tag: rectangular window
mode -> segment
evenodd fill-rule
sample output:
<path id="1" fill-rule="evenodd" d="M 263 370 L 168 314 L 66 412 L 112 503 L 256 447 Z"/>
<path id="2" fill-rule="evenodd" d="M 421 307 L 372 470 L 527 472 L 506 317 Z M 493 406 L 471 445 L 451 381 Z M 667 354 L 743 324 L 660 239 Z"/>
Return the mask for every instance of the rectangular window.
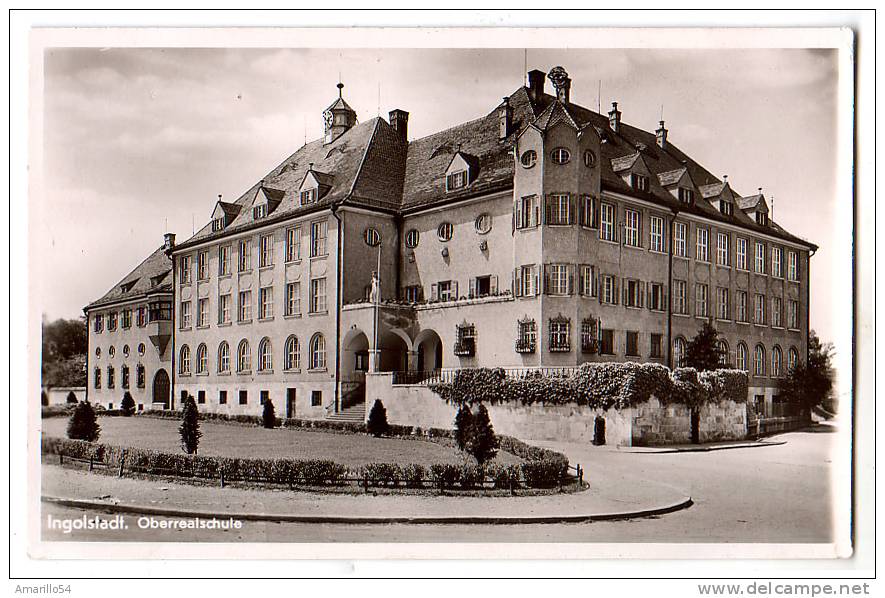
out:
<path id="1" fill-rule="evenodd" d="M 306 189 L 300 192 L 300 200 L 302 205 L 305 205 L 313 203 L 317 200 L 317 188 L 312 188 L 310 189 Z"/>
<path id="2" fill-rule="evenodd" d="M 756 294 L 755 297 L 754 313 L 755 315 L 754 322 L 757 324 L 765 324 L 765 296 L 762 294 Z"/>
<path id="3" fill-rule="evenodd" d="M 596 276 L 595 267 L 591 265 L 582 265 L 581 268 L 580 291 L 583 296 L 592 297 L 596 297 Z"/>
<path id="4" fill-rule="evenodd" d="M 662 350 L 663 342 L 663 335 L 658 333 L 650 333 L 650 358 L 662 358 L 663 356 Z"/>
<path id="5" fill-rule="evenodd" d="M 273 287 L 264 287 L 259 289 L 259 319 L 268 319 L 273 317 Z"/>
<path id="6" fill-rule="evenodd" d="M 788 327 L 791 329 L 799 329 L 799 302 L 791 300 L 788 304 Z"/>
<path id="7" fill-rule="evenodd" d="M 772 265 L 771 274 L 777 278 L 783 278 L 783 250 L 779 247 L 772 247 L 771 253 Z"/>
<path id="8" fill-rule="evenodd" d="M 538 293 L 537 274 L 536 265 L 522 265 L 517 272 L 517 279 L 515 285 L 517 296 L 534 296 Z"/>
<path id="9" fill-rule="evenodd" d="M 128 309 L 122 312 L 121 321 L 121 325 L 123 329 L 128 329 L 131 327 L 132 311 Z"/>
<path id="10" fill-rule="evenodd" d="M 291 262 L 299 260 L 301 257 L 301 231 L 300 227 L 293 227 L 286 230 L 286 243 L 285 245 L 286 261 Z"/>
<path id="11" fill-rule="evenodd" d="M 615 208 L 612 204 L 602 203 L 601 208 L 600 238 L 605 241 L 616 241 L 615 232 Z"/>
<path id="12" fill-rule="evenodd" d="M 269 235 L 260 236 L 260 243 L 259 266 L 262 267 L 268 267 L 273 265 L 273 251 L 274 247 L 273 238 L 273 234 Z"/>
<path id="13" fill-rule="evenodd" d="M 219 324 L 225 324 L 230 323 L 230 303 L 231 295 L 229 294 L 219 295 L 219 318 L 218 320 Z"/>
<path id="14" fill-rule="evenodd" d="M 118 321 L 118 316 L 117 312 L 110 312 L 108 315 L 108 330 L 112 332 L 116 330 Z"/>
<path id="15" fill-rule="evenodd" d="M 678 187 L 678 197 L 679 201 L 683 203 L 690 204 L 694 203 L 694 193 L 692 189 L 682 187 Z"/>
<path id="16" fill-rule="evenodd" d="M 764 243 L 756 242 L 755 247 L 755 272 L 759 274 L 765 274 L 765 247 Z"/>
<path id="17" fill-rule="evenodd" d="M 650 234 L 649 232 L 650 250 L 652 251 L 659 252 L 663 252 L 664 241 L 663 230 L 664 221 L 662 218 L 655 216 L 650 216 L 649 226 Z"/>
<path id="18" fill-rule="evenodd" d="M 245 272 L 251 270 L 251 241 L 247 239 L 239 241 L 238 264 L 238 272 Z"/>
<path id="19" fill-rule="evenodd" d="M 191 301 L 182 301 L 180 305 L 181 305 L 181 309 L 180 326 L 183 329 L 190 328 L 191 324 Z"/>
<path id="20" fill-rule="evenodd" d="M 239 292 L 239 308 L 238 312 L 239 316 L 239 321 L 242 322 L 250 321 L 252 319 L 251 310 L 251 290 Z"/>
<path id="21" fill-rule="evenodd" d="M 200 251 L 197 255 L 197 280 L 207 280 L 209 277 L 208 270 L 209 272 L 209 258 L 208 251 Z"/>
<path id="22" fill-rule="evenodd" d="M 318 390 L 313 390 L 311 393 L 311 407 L 322 407 L 322 391 Z"/>
<path id="23" fill-rule="evenodd" d="M 260 393 L 260 405 L 264 405 L 269 398 L 269 391 L 265 390 L 261 390 Z"/>
<path id="24" fill-rule="evenodd" d="M 404 287 L 403 292 L 404 298 L 406 302 L 411 303 L 419 303 L 422 299 L 422 287 L 419 285 L 411 285 Z"/>
<path id="25" fill-rule="evenodd" d="M 253 219 L 256 220 L 266 217 L 268 213 L 268 204 L 260 204 L 253 207 Z"/>
<path id="26" fill-rule="evenodd" d="M 747 247 L 748 243 L 747 239 L 738 237 L 737 239 L 736 256 L 736 267 L 741 270 L 748 270 L 747 259 Z"/>
<path id="27" fill-rule="evenodd" d="M 299 282 L 292 282 L 286 284 L 286 310 L 285 315 L 290 316 L 300 315 L 301 311 L 300 284 Z"/>
<path id="28" fill-rule="evenodd" d="M 572 224 L 571 203 L 569 195 L 565 194 L 553 194 L 549 196 L 547 210 L 547 224 L 552 225 L 565 225 Z"/>
<path id="29" fill-rule="evenodd" d="M 615 355 L 614 346 L 614 337 L 613 330 L 609 329 L 601 329 L 600 348 L 600 354 L 605 355 Z"/>
<path id="30" fill-rule="evenodd" d="M 224 245 L 219 247 L 219 253 L 218 272 L 219 276 L 225 276 L 230 274 L 230 259 L 231 245 Z"/>
<path id="31" fill-rule="evenodd" d="M 549 264 L 547 267 L 547 293 L 553 295 L 568 295 L 570 290 L 570 277 L 569 266 L 564 264 Z"/>
<path id="32" fill-rule="evenodd" d="M 318 278 L 310 280 L 310 288 L 311 292 L 310 297 L 310 313 L 322 313 L 327 311 L 326 292 L 326 278 Z"/>
<path id="33" fill-rule="evenodd" d="M 677 222 L 674 225 L 674 246 L 673 251 L 675 256 L 682 257 L 687 257 L 687 225 L 683 223 Z"/>
<path id="34" fill-rule="evenodd" d="M 729 288 L 718 287 L 717 290 L 717 318 L 723 320 L 728 320 L 730 315 L 729 302 Z"/>
<path id="35" fill-rule="evenodd" d="M 660 283 L 649 283 L 649 309 L 657 311 L 664 311 L 666 308 L 664 297 L 664 285 Z"/>
<path id="36" fill-rule="evenodd" d="M 638 332 L 634 331 L 626 331 L 626 343 L 625 352 L 627 356 L 639 356 L 639 351 Z"/>
<path id="37" fill-rule="evenodd" d="M 446 187 L 447 191 L 457 190 L 466 187 L 468 178 L 466 170 L 461 170 L 447 175 L 446 180 Z"/>
<path id="38" fill-rule="evenodd" d="M 520 353 L 534 353 L 536 345 L 536 324 L 534 320 L 522 320 L 518 322 L 518 336 L 516 346 L 516 351 Z"/>
<path id="39" fill-rule="evenodd" d="M 649 180 L 646 176 L 632 172 L 631 177 L 631 186 L 635 189 L 641 191 L 647 192 L 649 189 Z"/>
<path id="40" fill-rule="evenodd" d="M 729 238 L 727 233 L 719 232 L 717 235 L 717 264 L 721 266 L 730 266 Z"/>
<path id="41" fill-rule="evenodd" d="M 219 390 L 219 404 L 226 404 L 227 402 L 227 391 L 225 390 Z"/>
<path id="42" fill-rule="evenodd" d="M 598 334 L 597 329 L 598 325 L 598 321 L 591 318 L 584 318 L 581 323 L 581 350 L 585 353 L 595 353 L 598 349 Z"/>
<path id="43" fill-rule="evenodd" d="M 627 307 L 641 308 L 643 304 L 643 291 L 644 283 L 636 280 L 624 280 L 624 305 Z"/>
<path id="44" fill-rule="evenodd" d="M 248 391 L 246 390 L 240 390 L 239 393 L 239 403 L 240 405 L 244 405 L 248 404 Z"/>
<path id="45" fill-rule="evenodd" d="M 457 293 L 456 286 L 453 281 L 441 281 L 437 283 L 437 296 L 440 301 L 447 301 L 457 299 Z"/>
<path id="46" fill-rule="evenodd" d="M 582 208 L 580 212 L 581 220 L 580 225 L 591 228 L 599 228 L 597 204 L 595 197 L 586 195 L 581 197 L 582 204 Z"/>
<path id="47" fill-rule="evenodd" d="M 736 321 L 741 322 L 748 322 L 748 295 L 746 291 L 736 291 L 736 307 L 737 311 L 736 316 Z"/>
<path id="48" fill-rule="evenodd" d="M 191 281 L 191 256 L 181 256 L 179 264 L 179 280 L 180 284 L 189 284 Z"/>
<path id="49" fill-rule="evenodd" d="M 197 327 L 205 327 L 209 325 L 209 298 L 202 298 L 198 299 L 197 306 Z"/>
<path id="50" fill-rule="evenodd" d="M 708 285 L 703 283 L 696 283 L 695 308 L 695 315 L 699 317 L 708 317 Z"/>
<path id="51" fill-rule="evenodd" d="M 602 284 L 602 293 L 601 302 L 607 304 L 616 304 L 617 302 L 616 282 L 614 276 L 608 275 L 603 275 L 601 280 Z"/>
<path id="52" fill-rule="evenodd" d="M 205 390 L 199 390 L 198 393 L 198 401 L 197 399 L 198 404 L 205 404 L 206 400 L 206 395 Z"/>
<path id="53" fill-rule="evenodd" d="M 550 325 L 549 348 L 550 352 L 566 352 L 570 351 L 570 321 L 563 319 L 550 319 Z"/>
<path id="54" fill-rule="evenodd" d="M 708 243 L 709 239 L 709 229 L 698 227 L 696 230 L 696 258 L 698 261 L 709 262 L 709 247 Z"/>
<path id="55" fill-rule="evenodd" d="M 788 254 L 788 277 L 790 281 L 799 281 L 798 268 L 798 254 L 791 250 Z"/>
<path id="56" fill-rule="evenodd" d="M 625 209 L 625 244 L 629 246 L 640 247 L 640 227 L 641 219 L 639 211 L 629 209 Z"/>
<path id="57" fill-rule="evenodd" d="M 516 214 L 516 228 L 519 229 L 534 227 L 538 226 L 538 200 L 537 196 L 533 195 L 532 196 L 522 197 L 519 201 Z"/>
<path id="58" fill-rule="evenodd" d="M 328 225 L 327 221 L 323 221 L 319 222 L 315 222 L 311 224 L 311 247 L 310 257 L 324 256 L 327 255 L 326 239 L 327 240 Z"/>
<path id="59" fill-rule="evenodd" d="M 783 303 L 781 297 L 772 297 L 771 320 L 771 325 L 778 328 L 782 327 L 782 317 Z"/>
<path id="60" fill-rule="evenodd" d="M 680 280 L 673 280 L 673 312 L 679 314 L 687 314 L 687 285 L 686 281 Z"/>
<path id="61" fill-rule="evenodd" d="M 142 306 L 137 308 L 136 315 L 136 323 L 138 327 L 144 327 L 147 322 L 147 311 L 145 307 Z"/>
<path id="62" fill-rule="evenodd" d="M 733 215 L 733 205 L 730 201 L 724 200 L 720 200 L 720 212 L 724 215 L 730 216 Z"/>

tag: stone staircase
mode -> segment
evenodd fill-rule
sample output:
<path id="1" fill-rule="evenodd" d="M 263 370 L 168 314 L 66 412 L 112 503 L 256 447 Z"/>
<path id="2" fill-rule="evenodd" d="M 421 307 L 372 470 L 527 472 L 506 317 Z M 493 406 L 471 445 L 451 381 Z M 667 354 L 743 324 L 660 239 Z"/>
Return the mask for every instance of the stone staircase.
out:
<path id="1" fill-rule="evenodd" d="M 361 402 L 343 408 L 336 413 L 330 413 L 326 418 L 327 420 L 336 421 L 343 421 L 360 423 L 364 422 L 366 413 L 366 407 L 365 402 Z"/>

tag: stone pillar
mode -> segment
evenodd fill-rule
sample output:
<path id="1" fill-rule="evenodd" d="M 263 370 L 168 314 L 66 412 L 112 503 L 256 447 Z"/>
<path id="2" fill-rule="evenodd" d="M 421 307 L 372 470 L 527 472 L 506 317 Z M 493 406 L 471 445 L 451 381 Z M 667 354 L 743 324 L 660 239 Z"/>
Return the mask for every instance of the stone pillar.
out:
<path id="1" fill-rule="evenodd" d="M 411 351 L 407 351 L 407 368 L 409 371 L 413 371 L 416 369 L 418 358 L 418 350 L 413 350 Z"/>
<path id="2" fill-rule="evenodd" d="M 380 372 L 380 353 L 381 355 L 380 349 L 369 349 L 369 354 L 368 373 L 375 373 Z"/>

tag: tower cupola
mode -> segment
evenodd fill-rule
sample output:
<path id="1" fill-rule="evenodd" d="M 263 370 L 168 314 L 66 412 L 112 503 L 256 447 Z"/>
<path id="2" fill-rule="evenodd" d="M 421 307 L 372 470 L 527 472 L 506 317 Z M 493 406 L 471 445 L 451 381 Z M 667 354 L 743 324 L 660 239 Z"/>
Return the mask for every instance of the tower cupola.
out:
<path id="1" fill-rule="evenodd" d="M 323 113 L 324 121 L 324 143 L 328 144 L 334 141 L 357 123 L 356 113 L 343 99 L 342 91 L 344 86 L 340 81 L 337 85 L 339 96 Z"/>

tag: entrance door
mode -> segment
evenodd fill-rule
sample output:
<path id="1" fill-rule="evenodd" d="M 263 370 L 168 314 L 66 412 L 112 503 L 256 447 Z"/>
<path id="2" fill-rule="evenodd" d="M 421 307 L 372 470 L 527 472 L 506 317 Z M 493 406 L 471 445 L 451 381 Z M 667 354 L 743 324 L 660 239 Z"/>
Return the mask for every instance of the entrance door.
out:
<path id="1" fill-rule="evenodd" d="M 596 416 L 594 423 L 594 433 L 593 440 L 592 444 L 599 446 L 605 444 L 605 419 L 601 416 Z"/>
<path id="2" fill-rule="evenodd" d="M 690 430 L 691 440 L 692 444 L 699 444 L 699 411 L 696 407 L 691 410 Z"/>
<path id="3" fill-rule="evenodd" d="M 155 375 L 153 383 L 153 391 L 152 400 L 156 403 L 163 403 L 165 408 L 169 408 L 169 403 L 170 383 L 168 373 L 163 369 L 159 369 Z"/>
<path id="4" fill-rule="evenodd" d="M 287 392 L 286 411 L 286 418 L 294 418 L 296 413 L 296 388 L 287 388 Z"/>

